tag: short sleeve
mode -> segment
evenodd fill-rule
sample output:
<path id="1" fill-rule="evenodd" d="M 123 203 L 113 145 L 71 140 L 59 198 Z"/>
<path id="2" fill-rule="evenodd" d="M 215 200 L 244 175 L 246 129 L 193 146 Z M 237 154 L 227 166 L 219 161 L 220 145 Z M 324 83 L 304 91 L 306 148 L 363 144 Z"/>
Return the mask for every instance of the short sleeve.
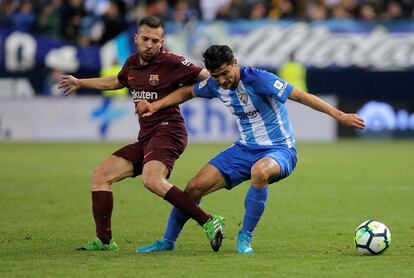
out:
<path id="1" fill-rule="evenodd" d="M 127 80 L 128 73 L 128 69 L 131 62 L 130 63 L 131 59 L 132 58 L 128 58 L 124 65 L 123 66 L 121 70 L 118 74 L 117 76 L 118 80 L 124 87 L 128 87 L 128 78 Z"/>
<path id="2" fill-rule="evenodd" d="M 285 103 L 293 89 L 293 86 L 285 81 L 274 74 L 264 70 L 259 70 L 255 69 L 254 79 L 255 79 L 253 83 L 255 91 L 259 94 L 263 95 L 272 96 L 280 102 Z"/>
<path id="3" fill-rule="evenodd" d="M 198 98 L 199 97 L 211 99 L 217 96 L 216 93 L 216 91 L 212 88 L 214 88 L 214 84 L 211 83 L 215 82 L 210 78 L 208 78 L 194 85 L 194 92 Z"/>
<path id="4" fill-rule="evenodd" d="M 202 68 L 190 62 L 183 57 L 181 56 L 171 54 L 170 56 L 171 66 L 171 71 L 178 80 L 181 80 L 181 83 L 186 84 L 194 84 L 194 83 L 197 79 L 200 72 L 201 72 Z"/>

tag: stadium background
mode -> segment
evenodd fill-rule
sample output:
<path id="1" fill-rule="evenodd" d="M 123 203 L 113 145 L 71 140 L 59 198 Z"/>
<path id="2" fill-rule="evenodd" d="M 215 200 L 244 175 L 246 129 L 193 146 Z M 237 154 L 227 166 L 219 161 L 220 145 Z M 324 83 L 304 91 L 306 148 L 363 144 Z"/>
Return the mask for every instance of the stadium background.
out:
<path id="1" fill-rule="evenodd" d="M 112 277 L 191 277 L 195 273 L 202 277 L 239 277 L 358 277 L 365 275 L 380 277 L 410 277 L 414 276 L 413 255 L 413 169 L 414 104 L 413 85 L 414 45 L 413 0 L 367 0 L 218 0 L 136 1 L 78 0 L 22 1 L 0 0 L 0 197 L 0 276 L 9 277 L 103 276 Z M 88 177 L 91 169 L 107 155 L 127 142 L 135 140 L 138 128 L 131 101 L 124 92 L 105 92 L 85 91 L 64 99 L 56 87 L 61 74 L 72 74 L 78 77 L 90 77 L 113 74 L 135 49 L 132 40 L 138 19 L 150 14 L 166 19 L 166 47 L 200 65 L 201 51 L 212 43 L 230 44 L 242 65 L 263 67 L 316 94 L 345 111 L 357 111 L 365 118 L 367 130 L 359 133 L 341 128 L 331 118 L 289 101 L 288 107 L 298 141 L 299 163 L 293 175 L 272 188 L 265 214 L 255 233 L 254 246 L 257 253 L 252 257 L 239 257 L 234 251 L 235 238 L 242 215 L 244 195 L 248 182 L 229 192 L 222 191 L 206 198 L 202 204 L 206 209 L 222 213 L 228 220 L 227 235 L 221 251 L 213 255 L 196 225 L 188 224 L 175 252 L 136 257 L 133 250 L 160 237 L 170 206 L 141 188 L 139 179 L 128 179 L 115 188 L 114 235 L 122 247 L 120 254 L 80 254 L 71 250 L 95 234 L 91 215 Z M 192 142 L 176 165 L 171 181 L 183 188 L 188 181 L 208 159 L 227 146 L 237 134 L 232 118 L 220 103 L 196 99 L 181 106 Z M 374 217 L 387 224 L 393 233 L 391 249 L 379 258 L 361 258 L 352 247 L 352 231 L 360 222 Z"/>
<path id="2" fill-rule="evenodd" d="M 0 1 L 0 140 L 96 140 L 103 139 L 128 140 L 136 134 L 136 125 L 131 102 L 118 96 L 125 96 L 126 91 L 105 93 L 106 100 L 75 97 L 64 100 L 55 86 L 62 74 L 72 74 L 79 77 L 90 77 L 116 73 L 129 55 L 136 51 L 132 40 L 137 20 L 148 14 L 157 15 L 166 21 L 166 47 L 200 65 L 201 51 L 211 44 L 229 44 L 234 50 L 241 65 L 262 67 L 274 72 L 296 85 L 324 97 L 345 111 L 358 111 L 367 121 L 367 131 L 358 134 L 336 127 L 336 123 L 324 116 L 310 112 L 300 107 L 290 108 L 298 140 L 334 140 L 337 136 L 412 137 L 414 129 L 413 85 L 412 80 L 414 61 L 413 1 L 338 0 L 316 1 L 287 0 L 257 1 L 252 0 L 178 1 L 123 1 L 93 0 L 13 1 Z M 223 106 L 198 100 L 184 105 L 182 109 L 193 141 L 215 141 L 230 140 L 237 135 L 232 119 Z M 79 95 L 101 95 L 101 92 L 83 91 Z M 70 115 L 76 106 L 79 115 L 75 118 Z"/>

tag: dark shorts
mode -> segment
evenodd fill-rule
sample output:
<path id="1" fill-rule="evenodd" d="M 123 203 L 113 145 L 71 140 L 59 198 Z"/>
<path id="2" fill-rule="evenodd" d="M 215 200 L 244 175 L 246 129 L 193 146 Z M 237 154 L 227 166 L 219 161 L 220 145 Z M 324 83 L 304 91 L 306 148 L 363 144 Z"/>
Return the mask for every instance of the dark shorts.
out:
<path id="1" fill-rule="evenodd" d="M 183 152 L 187 144 L 187 134 L 185 129 L 180 126 L 169 125 L 167 126 L 159 126 L 153 134 L 144 140 L 140 140 L 134 143 L 128 145 L 114 152 L 113 155 L 124 158 L 132 163 L 134 168 L 134 173 L 133 177 L 135 177 L 142 174 L 143 166 L 146 162 L 154 160 L 161 161 L 169 170 L 168 178 L 173 168 L 175 162 Z"/>

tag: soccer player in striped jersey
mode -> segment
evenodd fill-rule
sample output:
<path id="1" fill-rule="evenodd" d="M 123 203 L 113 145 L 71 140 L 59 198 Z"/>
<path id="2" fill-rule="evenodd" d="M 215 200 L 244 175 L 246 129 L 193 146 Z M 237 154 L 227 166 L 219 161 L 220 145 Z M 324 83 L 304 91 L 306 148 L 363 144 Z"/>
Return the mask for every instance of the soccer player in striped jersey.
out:
<path id="1" fill-rule="evenodd" d="M 222 188 L 231 189 L 246 180 L 251 180 L 251 185 L 245 197 L 245 212 L 242 227 L 238 234 L 237 241 L 237 252 L 249 254 L 253 252 L 251 244 L 254 230 L 264 212 L 268 191 L 268 185 L 288 177 L 294 169 L 297 161 L 293 129 L 290 123 L 285 103 L 289 99 L 298 102 L 331 116 L 346 127 L 364 129 L 364 120 L 356 114 L 348 114 L 341 111 L 315 96 L 295 88 L 274 74 L 260 69 L 248 67 L 239 67 L 230 47 L 222 45 L 212 45 L 203 54 L 204 65 L 210 73 L 211 77 L 193 86 L 182 87 L 166 97 L 156 102 L 146 104 L 144 116 L 148 116 L 163 108 L 181 103 L 194 97 L 213 98 L 219 98 L 235 117 L 240 133 L 240 137 L 238 141 L 209 161 L 194 178 L 190 180 L 185 191 L 191 195 L 194 200 L 199 200 L 203 196 Z M 163 238 L 148 246 L 138 248 L 136 252 L 148 252 L 173 250 L 179 234 L 188 217 L 177 209 L 173 207 Z"/>

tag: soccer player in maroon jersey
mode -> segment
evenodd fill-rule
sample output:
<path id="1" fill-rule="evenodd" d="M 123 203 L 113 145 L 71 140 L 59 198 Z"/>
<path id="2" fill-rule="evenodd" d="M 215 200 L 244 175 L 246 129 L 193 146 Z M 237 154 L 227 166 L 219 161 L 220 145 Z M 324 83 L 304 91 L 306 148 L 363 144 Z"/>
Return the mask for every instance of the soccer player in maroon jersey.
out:
<path id="1" fill-rule="evenodd" d="M 79 249 L 93 251 L 105 250 L 114 251 L 120 249 L 112 239 L 111 218 L 113 205 L 112 184 L 125 178 L 141 175 L 144 186 L 153 193 L 163 198 L 198 222 L 204 229 L 214 251 L 220 248 L 223 236 L 224 218 L 218 215 L 211 216 L 202 210 L 187 194 L 167 181 L 175 161 L 185 149 L 187 142 L 187 132 L 178 106 L 172 106 L 161 111 L 148 118 L 139 117 L 140 129 L 137 141 L 118 150 L 100 163 L 91 174 L 92 206 L 93 215 L 95 220 L 97 238 L 89 242 Z M 151 102 L 161 99 L 184 84 L 193 83 L 208 77 L 208 71 L 189 62 L 183 58 L 169 52 L 163 48 L 164 36 L 164 29 L 161 21 L 155 17 L 146 17 L 140 21 L 137 32 L 134 39 L 138 49 L 138 53 L 129 57 L 118 76 L 82 79 L 78 79 L 72 76 L 63 76 L 59 86 L 64 92 L 65 96 L 69 95 L 81 88 L 100 90 L 110 90 L 125 87 L 129 88 L 139 115 L 140 109 L 140 101 L 145 100 Z"/>

